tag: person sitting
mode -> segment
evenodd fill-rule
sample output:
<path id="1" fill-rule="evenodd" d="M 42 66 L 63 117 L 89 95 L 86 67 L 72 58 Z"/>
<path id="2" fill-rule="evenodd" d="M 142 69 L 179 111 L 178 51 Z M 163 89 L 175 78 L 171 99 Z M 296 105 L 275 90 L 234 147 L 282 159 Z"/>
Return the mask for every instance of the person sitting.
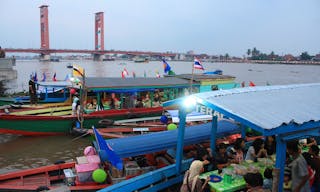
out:
<path id="1" fill-rule="evenodd" d="M 275 137 L 274 135 L 272 136 L 267 136 L 264 143 L 264 148 L 266 149 L 268 157 L 269 156 L 270 156 L 274 154 L 275 154 L 276 150 L 276 144 Z"/>
<path id="2" fill-rule="evenodd" d="M 316 142 L 315 138 L 312 137 L 307 139 L 307 143 L 304 145 L 307 147 L 309 147 L 313 145 L 317 145 L 317 140 Z"/>
<path id="3" fill-rule="evenodd" d="M 110 109 L 116 109 L 120 106 L 118 106 L 119 101 L 116 97 L 115 93 L 112 93 L 111 95 L 110 104 L 109 105 Z"/>
<path id="4" fill-rule="evenodd" d="M 232 162 L 237 163 L 241 163 L 244 159 L 244 153 L 243 151 L 245 147 L 245 140 L 242 138 L 237 138 L 232 149 L 231 150 L 231 154 L 228 156 L 231 156 L 233 158 Z"/>
<path id="5" fill-rule="evenodd" d="M 143 100 L 144 107 L 148 108 L 151 107 L 151 102 L 148 92 L 145 96 L 145 98 Z"/>
<path id="6" fill-rule="evenodd" d="M 159 107 L 161 103 L 161 99 L 160 96 L 158 92 L 155 92 L 154 97 L 153 107 Z"/>
<path id="7" fill-rule="evenodd" d="M 218 168 L 222 168 L 228 166 L 229 164 L 229 157 L 226 150 L 227 146 L 225 145 L 227 144 L 221 143 L 217 146 L 216 151 L 215 162 L 218 164 Z"/>
<path id="8" fill-rule="evenodd" d="M 141 97 L 137 98 L 137 101 L 135 107 L 138 108 L 143 108 L 144 104 L 143 106 L 142 99 L 140 98 Z"/>
<path id="9" fill-rule="evenodd" d="M 273 178 L 272 173 L 272 169 L 270 168 L 266 168 L 264 172 L 263 188 L 266 189 L 272 190 L 272 180 Z"/>
<path id="10" fill-rule="evenodd" d="M 291 184 L 292 186 L 291 179 L 291 170 L 287 165 L 284 170 L 284 177 L 283 188 L 284 192 L 291 192 Z"/>
<path id="11" fill-rule="evenodd" d="M 208 150 L 204 148 L 204 147 L 200 145 L 196 145 L 196 155 L 194 159 L 202 161 L 204 166 L 204 172 L 212 171 L 217 169 L 217 166 L 215 161 L 213 161 L 213 159 Z"/>
<path id="12" fill-rule="evenodd" d="M 263 178 L 261 174 L 262 173 L 256 172 L 258 173 L 248 173 L 245 175 L 244 176 L 244 180 L 246 181 L 247 187 L 247 192 L 264 192 L 269 191 L 271 190 L 267 190 L 263 189 Z"/>
<path id="13" fill-rule="evenodd" d="M 199 176 L 204 170 L 203 166 L 203 162 L 199 160 L 194 160 L 191 164 L 189 170 L 187 171 L 186 172 L 184 176 L 183 183 L 180 189 L 180 192 L 203 192 L 205 189 L 209 181 L 209 177 L 206 179 L 204 183 L 203 183 L 199 177 Z"/>
<path id="14" fill-rule="evenodd" d="M 254 140 L 252 144 L 249 148 L 246 155 L 245 160 L 248 160 L 257 161 L 257 158 L 260 158 L 267 157 L 267 152 L 264 148 L 264 143 L 262 139 L 260 138 L 258 138 Z"/>

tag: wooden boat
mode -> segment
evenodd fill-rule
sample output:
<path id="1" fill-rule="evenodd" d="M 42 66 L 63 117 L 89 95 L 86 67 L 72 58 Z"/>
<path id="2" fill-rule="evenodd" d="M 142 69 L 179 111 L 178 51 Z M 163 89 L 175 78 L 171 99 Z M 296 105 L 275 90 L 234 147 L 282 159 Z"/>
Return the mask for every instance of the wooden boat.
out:
<path id="1" fill-rule="evenodd" d="M 56 165 L 52 165 L 36 168 L 8 173 L 0 175 L 0 190 L 9 191 L 20 191 L 29 190 L 34 191 L 38 189 L 42 186 L 48 187 L 49 189 L 78 191 L 92 190 L 96 190 L 110 186 L 122 181 L 135 182 L 132 180 L 126 180 L 150 171 L 161 171 L 158 168 L 164 167 L 173 163 L 172 158 L 167 158 L 167 154 L 165 150 L 175 147 L 177 138 L 170 135 L 177 135 L 176 131 L 166 131 L 159 133 L 153 133 L 148 135 L 117 139 L 105 140 L 118 153 L 116 154 L 123 159 L 124 169 L 123 174 L 110 168 L 108 174 L 111 178 L 101 185 L 93 182 L 81 181 L 81 174 L 79 169 L 77 169 L 76 163 L 79 165 L 81 158 L 77 158 L 77 162 L 73 162 L 63 163 Z M 185 142 L 190 145 L 205 141 L 210 137 L 210 133 L 211 125 L 200 125 L 203 126 L 200 130 L 198 124 L 197 126 L 186 129 L 186 135 Z M 218 137 L 228 134 L 236 133 L 240 131 L 238 126 L 228 121 L 229 122 L 218 122 Z M 136 141 L 136 145 L 131 145 L 127 151 L 124 143 Z M 77 173 L 77 177 L 74 176 L 72 169 L 75 169 Z M 69 174 L 65 174 L 69 168 L 71 173 Z M 91 175 L 91 173 L 87 174 L 87 172 L 82 172 L 87 175 Z M 132 161 L 127 158 L 132 156 Z M 204 131 L 202 128 L 208 129 Z M 169 140 L 164 139 L 169 137 Z M 102 159 L 104 159 L 102 154 Z"/>
<path id="2" fill-rule="evenodd" d="M 64 172 L 65 169 L 75 169 L 75 162 L 69 162 L 65 163 L 57 164 L 45 166 L 25 170 L 17 171 L 0 175 L 0 191 L 35 191 L 46 188 L 51 189 L 55 189 L 59 191 L 59 189 L 63 190 L 78 191 L 94 191 L 106 187 L 111 184 L 100 184 L 93 182 L 84 184 L 80 184 L 72 186 L 68 186 Z"/>
<path id="3" fill-rule="evenodd" d="M 117 120 L 143 117 L 162 116 L 163 109 L 158 103 L 177 98 L 185 94 L 185 91 L 189 89 L 191 76 L 185 75 L 180 75 L 175 77 L 171 76 L 160 78 L 101 78 L 89 77 L 85 79 L 84 92 L 84 104 L 94 102 L 99 105 L 91 108 L 87 105 L 83 105 L 84 113 L 79 116 L 72 116 L 70 110 L 56 110 L 52 108 L 41 109 L 47 112 L 40 112 L 34 109 L 15 114 L 7 114 L 3 112 L 0 116 L 0 133 L 6 133 L 26 135 L 53 135 L 69 133 L 76 124 L 80 124 L 82 128 L 100 127 L 98 122 L 103 119 Z M 221 89 L 233 88 L 238 85 L 234 81 L 235 77 L 220 75 L 200 75 L 194 75 L 193 90 L 196 92 L 211 91 L 213 87 Z M 148 93 L 150 96 L 149 105 L 141 108 L 136 108 L 134 104 L 132 106 L 132 95 L 134 99 L 145 97 Z M 115 109 L 110 109 L 110 97 L 113 92 L 119 99 L 119 108 Z M 162 98 L 155 102 L 156 94 Z"/>
<path id="4" fill-rule="evenodd" d="M 38 103 L 55 103 L 64 102 L 70 97 L 70 93 L 69 91 L 71 87 L 73 87 L 72 83 L 69 81 L 52 81 L 50 82 L 36 82 L 37 91 Z M 15 104 L 26 104 L 30 103 L 30 97 L 28 96 L 19 96 L 15 97 L 1 97 L 0 100 L 0 106 L 2 105 Z"/>

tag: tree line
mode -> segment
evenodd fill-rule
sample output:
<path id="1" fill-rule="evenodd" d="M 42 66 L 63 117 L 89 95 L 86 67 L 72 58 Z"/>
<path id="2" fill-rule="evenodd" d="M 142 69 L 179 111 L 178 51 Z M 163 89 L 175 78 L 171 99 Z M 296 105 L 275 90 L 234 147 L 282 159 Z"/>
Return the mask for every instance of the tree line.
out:
<path id="1" fill-rule="evenodd" d="M 308 61 L 312 60 L 315 56 L 311 56 L 307 51 L 303 52 L 297 57 L 295 57 L 290 54 L 289 54 L 282 56 L 275 54 L 272 50 L 270 54 L 264 53 L 259 50 L 255 47 L 252 49 L 248 49 L 246 55 L 247 55 L 247 59 L 252 60 L 272 60 L 276 61 L 291 60 L 299 60 Z"/>

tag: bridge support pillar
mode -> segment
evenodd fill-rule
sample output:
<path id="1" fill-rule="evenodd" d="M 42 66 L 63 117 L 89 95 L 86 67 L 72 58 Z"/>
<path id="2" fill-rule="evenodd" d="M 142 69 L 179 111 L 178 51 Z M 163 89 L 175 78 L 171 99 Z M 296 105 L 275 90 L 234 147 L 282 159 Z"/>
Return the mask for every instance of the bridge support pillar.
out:
<path id="1" fill-rule="evenodd" d="M 42 61 L 50 61 L 50 54 L 41 54 L 39 60 Z"/>
<path id="2" fill-rule="evenodd" d="M 103 61 L 104 57 L 105 58 L 103 54 L 93 54 L 93 60 L 96 61 Z"/>

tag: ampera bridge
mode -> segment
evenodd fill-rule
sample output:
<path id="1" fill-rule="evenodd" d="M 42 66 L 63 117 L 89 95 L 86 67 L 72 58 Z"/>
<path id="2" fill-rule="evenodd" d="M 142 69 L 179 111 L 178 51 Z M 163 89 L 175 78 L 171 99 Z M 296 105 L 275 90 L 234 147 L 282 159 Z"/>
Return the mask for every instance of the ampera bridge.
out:
<path id="1" fill-rule="evenodd" d="M 41 44 L 39 49 L 33 49 L 27 48 L 29 49 L 17 48 L 5 48 L 4 50 L 7 52 L 15 52 L 36 53 L 40 53 L 40 60 L 50 60 L 50 54 L 55 53 L 77 53 L 92 54 L 95 61 L 96 60 L 103 60 L 105 54 L 122 54 L 135 56 L 140 55 L 152 56 L 157 57 L 169 57 L 174 58 L 178 54 L 172 53 L 151 52 L 133 51 L 107 50 L 105 50 L 104 43 L 104 12 L 99 12 L 95 13 L 95 43 L 94 50 L 90 50 L 84 49 L 86 50 L 72 49 L 51 49 L 49 41 L 49 26 L 48 9 L 48 5 L 43 5 L 39 7 L 40 9 L 40 22 L 41 40 Z"/>

